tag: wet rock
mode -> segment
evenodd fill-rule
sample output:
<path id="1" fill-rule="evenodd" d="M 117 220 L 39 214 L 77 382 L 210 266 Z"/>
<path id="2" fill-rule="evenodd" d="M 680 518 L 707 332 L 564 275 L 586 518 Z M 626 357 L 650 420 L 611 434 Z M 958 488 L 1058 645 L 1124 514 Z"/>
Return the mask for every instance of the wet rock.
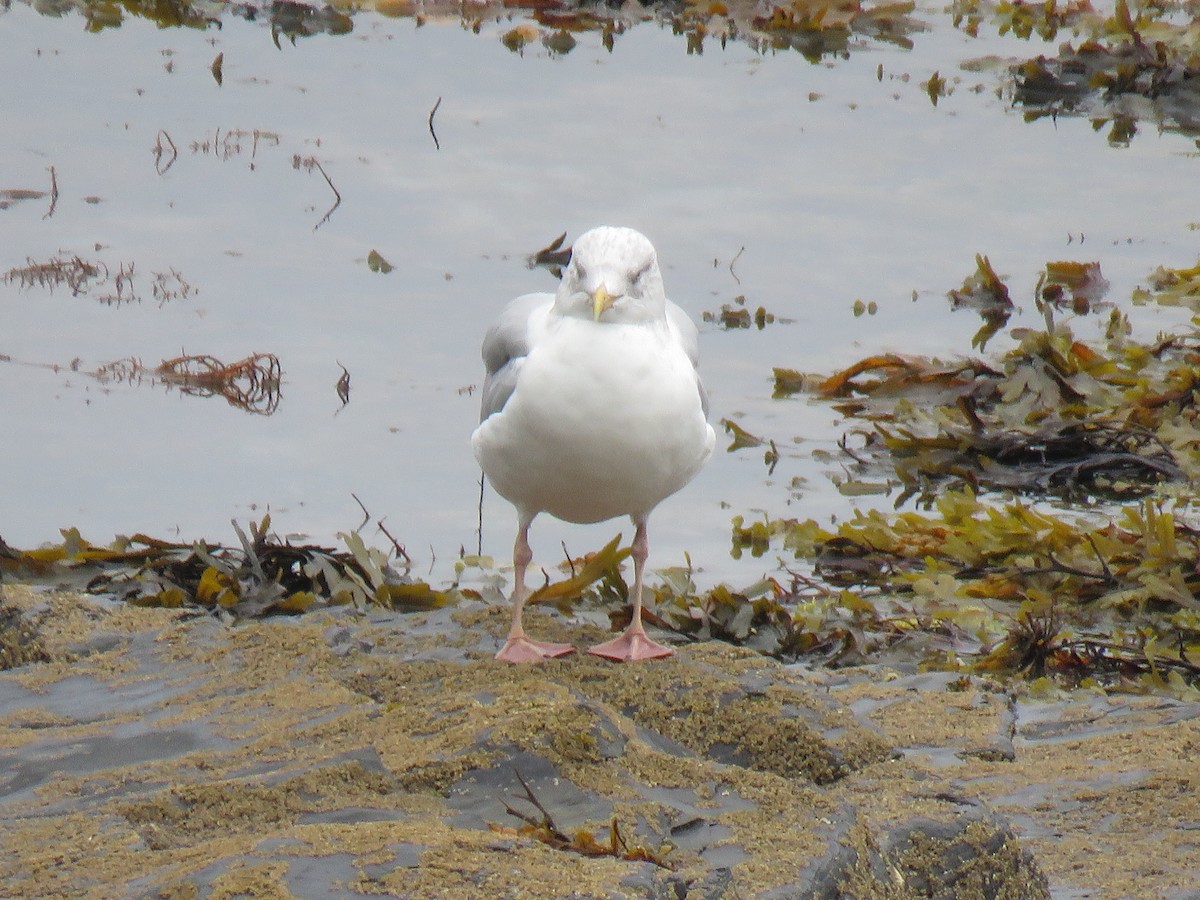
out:
<path id="1" fill-rule="evenodd" d="M 1194 748 L 1200 745 L 1200 705 L 1088 694 L 1049 704 L 962 676 L 902 675 L 877 667 L 814 673 L 720 644 L 689 645 L 670 660 L 627 667 L 581 655 L 526 668 L 490 659 L 507 614 L 503 607 L 361 617 L 319 614 L 226 626 L 215 621 L 56 594 L 36 633 L 50 659 L 0 674 L 0 749 L 9 778 L 0 807 L 6 845 L 0 880 L 18 894 L 197 895 L 251 893 L 621 897 L 1041 897 L 1122 877 L 1156 894 L 1200 888 L 1200 860 L 1185 838 L 1194 828 Z M 122 634 L 122 642 L 70 660 L 64 649 L 106 634 Z M 535 610 L 548 637 L 581 631 Z M 349 644 L 371 652 L 338 652 Z"/>
<path id="2" fill-rule="evenodd" d="M 449 820 L 457 826 L 484 829 L 491 823 L 520 824 L 510 817 L 506 807 L 511 806 L 536 817 L 540 812 L 524 798 L 525 785 L 548 808 L 554 810 L 554 820 L 560 829 L 573 830 L 590 821 L 606 821 L 612 816 L 613 804 L 594 793 L 583 791 L 567 780 L 552 762 L 535 754 L 510 748 L 510 752 L 502 754 L 488 767 L 470 770 L 447 789 L 446 804 L 458 813 Z"/>
<path id="3" fill-rule="evenodd" d="M 344 656 L 353 652 L 370 652 L 374 644 L 369 640 L 356 637 L 352 629 L 345 625 L 332 625 L 325 629 L 324 636 L 325 641 L 337 655 Z"/>

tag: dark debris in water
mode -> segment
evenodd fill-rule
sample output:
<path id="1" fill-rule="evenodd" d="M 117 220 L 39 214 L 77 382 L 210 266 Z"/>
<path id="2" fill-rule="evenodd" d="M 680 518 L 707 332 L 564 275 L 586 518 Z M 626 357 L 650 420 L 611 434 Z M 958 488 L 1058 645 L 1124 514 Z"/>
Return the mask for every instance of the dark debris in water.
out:
<path id="1" fill-rule="evenodd" d="M 1152 434 L 1136 428 L 1127 429 L 1101 422 L 1058 422 L 1033 431 L 999 429 L 985 425 L 975 429 L 949 429 L 936 436 L 922 437 L 902 429 L 890 430 L 882 425 L 867 435 L 868 451 L 887 453 L 904 490 L 897 498 L 897 506 L 916 495 L 925 503 L 947 484 L 967 484 L 980 489 L 1055 495 L 1066 499 L 1088 501 L 1095 498 L 1126 499 L 1149 495 L 1160 482 L 1184 482 L 1185 476 L 1170 449 Z M 861 462 L 864 450 L 854 455 Z"/>
<path id="2" fill-rule="evenodd" d="M 572 245 L 564 245 L 567 234 L 563 232 L 544 247 L 530 255 L 528 259 L 528 267 L 532 269 L 539 267 L 545 268 L 557 279 L 561 278 L 561 270 L 571 261 Z"/>
<path id="3" fill-rule="evenodd" d="M 752 310 L 747 304 L 747 298 L 743 295 L 739 295 L 734 298 L 733 303 L 725 303 L 716 311 L 706 311 L 702 313 L 702 321 L 712 323 L 725 330 L 751 329 L 762 330 L 768 326 L 777 322 L 790 322 L 790 319 L 777 319 L 776 315 L 760 305 Z"/>

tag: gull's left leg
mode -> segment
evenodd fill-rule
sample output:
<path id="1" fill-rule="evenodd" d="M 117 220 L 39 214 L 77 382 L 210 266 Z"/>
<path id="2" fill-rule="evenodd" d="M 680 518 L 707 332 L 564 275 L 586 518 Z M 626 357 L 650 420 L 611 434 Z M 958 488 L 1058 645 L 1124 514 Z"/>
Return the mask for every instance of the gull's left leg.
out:
<path id="1" fill-rule="evenodd" d="M 669 647 L 656 643 L 647 636 L 642 621 L 642 598 L 644 565 L 648 555 L 648 544 L 646 518 L 635 519 L 636 532 L 631 548 L 635 572 L 633 615 L 629 625 L 620 637 L 587 649 L 587 653 L 619 661 L 631 661 L 664 657 L 673 655 L 674 651 Z"/>

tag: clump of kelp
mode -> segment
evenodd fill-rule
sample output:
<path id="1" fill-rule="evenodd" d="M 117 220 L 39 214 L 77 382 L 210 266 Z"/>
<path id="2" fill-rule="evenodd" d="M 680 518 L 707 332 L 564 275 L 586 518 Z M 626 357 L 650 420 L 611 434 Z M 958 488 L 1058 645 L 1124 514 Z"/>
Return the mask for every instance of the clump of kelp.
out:
<path id="1" fill-rule="evenodd" d="M 862 510 L 835 528 L 793 519 L 734 520 L 734 553 L 789 552 L 810 569 L 731 606 L 748 639 L 780 657 L 813 656 L 845 664 L 884 657 L 902 647 L 924 664 L 1052 676 L 1071 685 L 1095 680 L 1151 687 L 1200 684 L 1200 528 L 1190 522 L 1200 463 L 1200 314 L 1181 332 L 1137 342 L 1125 314 L 1099 301 L 1103 281 L 1096 263 L 1048 263 L 1034 298 L 1044 326 L 1012 328 L 1013 347 L 997 358 L 934 359 L 888 354 L 871 356 L 821 381 L 815 389 L 845 415 L 851 428 L 842 442 L 850 471 L 895 485 L 898 507 L 912 499 L 922 510 L 894 513 Z M 1200 267 L 1157 270 L 1134 302 L 1200 306 Z M 978 258 L 976 275 L 963 286 L 988 294 L 976 307 L 990 330 L 995 310 L 1011 303 L 986 258 Z M 1064 309 L 1082 313 L 1109 308 L 1095 340 L 1083 340 L 1056 314 Z M 814 380 L 779 368 L 775 396 L 787 396 Z M 1001 495 L 1000 502 L 983 502 L 988 492 Z"/>
<path id="2" fill-rule="evenodd" d="M 842 448 L 861 472 L 878 471 L 880 460 L 903 487 L 897 506 L 913 496 L 927 505 L 942 490 L 965 487 L 1057 496 L 1068 501 L 1124 500 L 1148 495 L 1167 483 L 1181 484 L 1200 474 L 1200 430 L 1193 434 L 1197 412 L 1192 389 L 1200 385 L 1195 369 L 1200 337 L 1194 332 L 1161 336 L 1148 345 L 1132 340 L 1129 320 L 1111 306 L 1099 342 L 1082 341 L 1055 313 L 1064 308 L 1083 313 L 1104 308 L 1096 285 L 1107 286 L 1096 263 L 1059 262 L 1047 263 L 1033 298 L 1045 327 L 1012 329 L 1015 346 L 998 359 L 966 358 L 939 360 L 892 354 L 872 355 L 825 379 L 816 390 L 856 424 L 849 431 Z M 1189 270 L 1161 270 L 1153 275 L 1167 297 L 1176 298 L 1189 289 Z M 997 307 L 1007 316 L 1011 304 L 1005 288 L 1003 308 L 990 300 L 978 310 L 985 324 L 972 343 L 981 345 L 994 333 Z M 785 396 L 805 381 L 793 370 L 777 369 L 775 396 Z M 995 297 L 999 282 L 985 256 L 977 259 L 977 278 Z M 949 292 L 957 306 L 966 290 Z"/>
<path id="3" fill-rule="evenodd" d="M 172 608 L 193 607 L 243 617 L 305 612 L 319 606 L 352 604 L 362 609 L 371 604 L 396 609 L 432 609 L 454 602 L 459 595 L 453 590 L 438 590 L 408 574 L 406 553 L 397 543 L 389 553 L 368 545 L 357 530 L 340 535 L 347 549 L 341 551 L 313 544 L 294 544 L 272 533 L 269 516 L 251 525 L 249 534 L 234 521 L 238 544 L 232 547 L 200 541 L 186 543 L 164 541 L 141 534 L 118 538 L 106 547 L 86 541 L 75 528 L 62 530 L 63 542 L 31 550 L 16 550 L 0 539 L 0 574 L 82 588 L 93 593 L 107 594 L 136 605 Z"/>
<path id="4" fill-rule="evenodd" d="M 775 545 L 813 563 L 812 577 L 800 577 L 758 606 L 747 625 L 767 624 L 774 635 L 776 656 L 811 656 L 845 665 L 885 657 L 904 641 L 907 658 L 935 666 L 1056 676 L 1073 685 L 1092 679 L 1146 677 L 1145 684 L 1200 682 L 1200 665 L 1192 660 L 1200 649 L 1200 532 L 1183 519 L 1180 510 L 1148 499 L 1122 509 L 1110 521 L 1089 525 L 1018 500 L 996 505 L 981 502 L 968 487 L 941 494 L 930 512 L 860 512 L 836 528 L 827 529 L 810 520 L 735 521 L 734 540 L 738 548 L 758 554 Z M 784 619 L 775 607 L 791 611 Z"/>
<path id="5" fill-rule="evenodd" d="M 955 25 L 974 35 L 985 21 L 995 26 L 1000 33 L 1052 41 L 1065 31 L 1077 39 L 1059 45 L 1056 57 L 1041 55 L 1012 66 L 1014 102 L 1024 108 L 1027 120 L 1064 115 L 1086 116 L 1098 131 L 1107 127 L 1107 139 L 1115 145 L 1127 145 L 1137 133 L 1137 122 L 1150 118 L 1160 129 L 1192 136 L 1200 135 L 1200 60 L 1194 12 L 1189 4 L 1176 2 L 1144 2 L 1131 5 L 1125 0 L 1117 0 L 1111 14 L 1096 10 L 1088 0 L 1045 0 L 1036 3 L 1020 0 L 956 0 L 953 6 Z"/>

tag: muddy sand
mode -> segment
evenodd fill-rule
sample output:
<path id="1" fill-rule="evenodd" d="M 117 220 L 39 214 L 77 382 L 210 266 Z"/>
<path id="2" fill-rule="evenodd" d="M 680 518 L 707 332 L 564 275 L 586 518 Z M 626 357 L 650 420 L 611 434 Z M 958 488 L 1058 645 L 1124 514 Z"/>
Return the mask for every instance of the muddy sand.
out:
<path id="1" fill-rule="evenodd" d="M 455 897 L 704 898 L 877 897 L 881 898 L 1200 897 L 1199 703 L 1082 691 L 1051 700 L 1030 698 L 1024 687 L 946 673 L 919 674 L 880 667 L 826 671 L 784 665 L 723 643 L 690 645 L 668 660 L 625 666 L 582 655 L 515 668 L 490 659 L 507 624 L 507 608 L 479 603 L 419 614 L 339 609 L 232 624 L 192 612 L 137 608 L 94 597 L 0 585 L 0 895 L 27 897 Z M 597 628 L 534 609 L 529 620 L 540 636 L 585 645 L 605 637 Z"/>

